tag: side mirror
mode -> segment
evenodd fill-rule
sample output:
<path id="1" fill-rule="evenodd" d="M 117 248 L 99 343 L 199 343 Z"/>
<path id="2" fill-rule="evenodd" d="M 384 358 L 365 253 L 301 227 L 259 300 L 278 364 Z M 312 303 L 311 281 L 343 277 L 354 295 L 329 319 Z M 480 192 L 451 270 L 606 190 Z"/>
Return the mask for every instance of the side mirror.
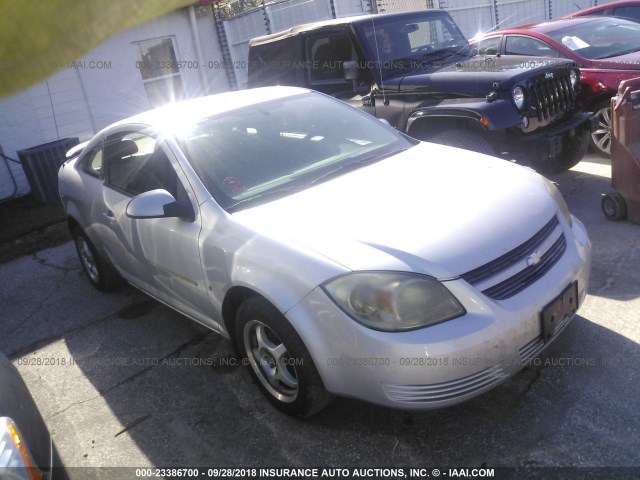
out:
<path id="1" fill-rule="evenodd" d="M 360 77 L 360 72 L 358 66 L 358 62 L 354 60 L 348 61 L 343 61 L 343 68 L 344 76 L 345 80 L 350 80 L 357 81 Z"/>
<path id="2" fill-rule="evenodd" d="M 131 200 L 127 206 L 126 211 L 127 216 L 134 219 L 163 218 L 182 218 L 188 221 L 195 221 L 195 213 L 190 202 L 186 201 L 176 201 L 174 197 L 167 191 L 163 189 L 156 189 L 138 195 Z"/>

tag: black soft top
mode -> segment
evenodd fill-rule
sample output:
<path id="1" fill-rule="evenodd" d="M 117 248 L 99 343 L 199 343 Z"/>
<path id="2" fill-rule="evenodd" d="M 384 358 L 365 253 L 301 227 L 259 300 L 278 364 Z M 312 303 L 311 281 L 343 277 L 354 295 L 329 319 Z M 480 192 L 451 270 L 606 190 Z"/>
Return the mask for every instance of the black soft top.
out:
<path id="1" fill-rule="evenodd" d="M 417 13 L 424 14 L 427 10 L 416 12 L 404 12 L 381 14 L 368 14 L 364 15 L 340 18 L 299 25 L 279 32 L 258 37 L 251 39 L 249 43 L 250 47 L 266 44 L 277 41 L 296 36 L 306 32 L 339 26 L 349 25 L 368 22 L 378 18 L 389 18 L 410 16 Z M 436 9 L 432 9 L 433 12 L 444 13 L 444 10 Z"/>

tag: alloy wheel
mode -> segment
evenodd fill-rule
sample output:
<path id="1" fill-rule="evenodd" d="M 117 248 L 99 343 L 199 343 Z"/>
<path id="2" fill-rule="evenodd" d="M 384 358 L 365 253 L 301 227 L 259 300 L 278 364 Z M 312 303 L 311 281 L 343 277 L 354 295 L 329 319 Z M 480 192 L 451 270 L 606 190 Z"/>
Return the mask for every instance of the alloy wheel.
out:
<path id="1" fill-rule="evenodd" d="M 251 367 L 264 388 L 274 397 L 278 400 L 287 403 L 294 402 L 298 395 L 299 384 L 295 368 L 291 365 L 289 353 L 284 343 L 272 329 L 258 320 L 252 320 L 245 325 L 243 334 L 244 348 Z"/>
<path id="2" fill-rule="evenodd" d="M 595 114 L 597 121 L 597 126 L 596 130 L 592 132 L 591 136 L 594 147 L 601 153 L 605 155 L 610 155 L 611 141 L 611 121 L 610 116 L 611 110 L 610 106 L 598 110 Z"/>
<path id="3" fill-rule="evenodd" d="M 99 273 L 95 258 L 87 241 L 82 237 L 78 237 L 76 240 L 77 249 L 79 254 L 80 259 L 85 270 L 90 279 L 95 283 L 99 283 Z"/>

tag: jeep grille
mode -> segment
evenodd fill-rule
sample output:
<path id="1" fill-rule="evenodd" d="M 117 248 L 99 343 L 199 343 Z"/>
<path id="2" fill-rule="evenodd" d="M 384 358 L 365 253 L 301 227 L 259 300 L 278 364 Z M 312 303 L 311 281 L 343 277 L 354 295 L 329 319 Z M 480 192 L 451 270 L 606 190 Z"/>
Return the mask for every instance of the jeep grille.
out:
<path id="1" fill-rule="evenodd" d="M 554 71 L 550 79 L 543 76 L 533 79 L 529 86 L 529 91 L 533 113 L 537 115 L 538 121 L 546 123 L 555 119 L 572 110 L 574 105 L 577 93 L 571 86 L 571 81 L 568 73 Z"/>

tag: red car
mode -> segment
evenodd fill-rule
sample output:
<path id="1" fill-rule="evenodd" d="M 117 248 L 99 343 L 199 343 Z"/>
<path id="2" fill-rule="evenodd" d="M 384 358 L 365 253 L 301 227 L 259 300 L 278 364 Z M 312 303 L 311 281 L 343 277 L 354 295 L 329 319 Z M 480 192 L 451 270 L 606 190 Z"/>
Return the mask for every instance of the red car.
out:
<path id="1" fill-rule="evenodd" d="M 640 22 L 640 1 L 625 0 L 608 3 L 590 8 L 581 10 L 566 16 L 564 18 L 599 15 L 602 16 L 612 16 Z"/>
<path id="2" fill-rule="evenodd" d="M 640 23 L 614 17 L 588 16 L 553 20 L 494 31 L 473 39 L 471 43 L 477 53 L 487 55 L 519 55 L 570 58 L 580 65 L 582 87 L 579 98 L 586 110 L 594 112 L 598 119 L 599 126 L 592 134 L 591 143 L 595 150 L 604 155 L 610 155 L 610 98 L 616 94 L 619 83 L 623 80 L 640 76 Z"/>

